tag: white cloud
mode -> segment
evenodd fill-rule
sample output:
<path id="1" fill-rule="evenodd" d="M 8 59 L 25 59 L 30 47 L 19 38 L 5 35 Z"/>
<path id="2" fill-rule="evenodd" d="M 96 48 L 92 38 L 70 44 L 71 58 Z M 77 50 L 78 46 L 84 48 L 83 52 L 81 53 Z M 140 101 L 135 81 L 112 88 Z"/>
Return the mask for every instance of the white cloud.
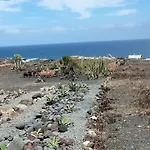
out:
<path id="1" fill-rule="evenodd" d="M 4 1 L 0 1 L 0 11 L 12 12 L 16 12 L 20 11 L 20 7 L 19 6 L 20 4 L 28 1 L 29 0 L 7 0 L 9 1 L 2 0 Z"/>
<path id="2" fill-rule="evenodd" d="M 80 14 L 79 20 L 80 19 L 89 18 L 91 15 L 91 13 L 89 9 L 97 8 L 112 7 L 122 6 L 125 5 L 125 0 L 41 0 L 36 4 L 39 6 L 45 7 L 46 8 L 50 10 L 55 10 L 62 11 L 66 8 L 68 8 L 73 12 Z"/>
<path id="3" fill-rule="evenodd" d="M 13 26 L 1 25 L 0 26 L 0 31 L 2 31 L 6 33 L 16 34 L 21 33 L 21 30 L 18 28 Z"/>
<path id="4" fill-rule="evenodd" d="M 125 23 L 123 24 L 110 24 L 106 25 L 108 24 L 98 27 L 101 29 L 106 29 L 119 28 L 129 28 L 140 27 L 141 25 L 142 24 L 134 23 Z"/>
<path id="5" fill-rule="evenodd" d="M 137 13 L 137 10 L 135 9 L 123 9 L 125 10 L 120 10 L 114 13 L 105 14 L 108 16 L 123 16 L 135 14 Z"/>
<path id="6" fill-rule="evenodd" d="M 5 25 L 0 25 L 0 31 L 1 31 L 8 34 L 12 34 L 27 33 L 40 33 L 55 32 L 61 32 L 66 31 L 66 28 L 65 28 L 61 26 L 57 26 L 46 28 L 29 28 L 23 27 L 16 25 L 17 26 Z"/>

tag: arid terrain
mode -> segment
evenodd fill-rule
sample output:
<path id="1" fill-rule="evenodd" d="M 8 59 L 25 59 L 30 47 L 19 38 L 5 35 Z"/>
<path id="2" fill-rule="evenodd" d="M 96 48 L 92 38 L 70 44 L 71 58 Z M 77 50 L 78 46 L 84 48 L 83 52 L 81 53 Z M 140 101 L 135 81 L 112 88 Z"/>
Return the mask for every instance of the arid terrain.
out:
<path id="1" fill-rule="evenodd" d="M 22 147 L 26 150 L 50 150 L 54 147 L 61 150 L 79 150 L 83 149 L 88 150 L 149 150 L 150 148 L 150 85 L 149 81 L 150 75 L 150 62 L 143 60 L 127 60 L 125 65 L 115 67 L 114 72 L 108 77 L 94 80 L 80 79 L 75 82 L 85 85 L 80 89 L 85 90 L 86 88 L 85 83 L 88 87 L 88 92 L 83 94 L 80 90 L 76 91 L 78 93 L 73 96 L 65 91 L 61 91 L 61 100 L 56 102 L 52 106 L 47 105 L 47 99 L 41 94 L 47 95 L 46 91 L 50 94 L 59 92 L 57 83 L 68 84 L 71 82 L 67 80 L 61 80 L 57 77 L 45 78 L 45 82 L 36 82 L 38 77 L 23 77 L 23 71 L 19 71 L 11 70 L 12 66 L 2 67 L 0 69 L 0 115 L 0 142 L 8 146 L 9 150 L 15 150 L 11 148 L 16 146 L 14 143 L 16 139 L 19 141 L 16 150 L 23 150 Z M 60 126 L 57 122 L 57 120 L 62 114 L 69 118 L 72 124 L 68 126 Z M 72 110 L 72 105 L 74 106 L 74 110 L 70 113 L 66 112 L 66 106 L 68 106 L 68 110 Z M 37 65 L 33 63 L 31 68 L 27 67 L 29 70 L 33 69 Z M 60 143 L 54 138 L 52 142 L 50 137 L 58 137 Z M 53 143 L 52 147 L 47 145 L 47 143 Z M 40 91 L 45 87 L 44 92 Z M 39 128 L 42 132 L 38 133 Z M 77 86 L 73 85 L 73 89 Z M 33 133 L 32 138 L 30 133 Z M 61 145 L 61 148 L 56 146 Z M 20 137 L 15 137 L 19 135 Z"/>
<path id="2" fill-rule="evenodd" d="M 93 115 L 95 116 L 95 120 L 89 120 L 87 125 L 89 129 L 91 129 L 97 133 L 96 137 L 92 138 L 88 135 L 86 136 L 85 141 L 92 141 L 91 146 L 92 144 L 92 149 L 101 150 L 149 150 L 150 148 L 150 88 L 150 81 L 149 83 L 150 75 L 150 62 L 143 60 L 128 60 L 125 65 L 118 67 L 116 71 L 112 74 L 111 79 L 103 84 L 102 83 L 102 87 L 97 96 L 97 100 L 94 107 Z"/>
<path id="3" fill-rule="evenodd" d="M 0 71 L 0 136 L 0 143 L 8 147 L 9 150 L 51 150 L 55 149 L 62 150 L 77 150 L 82 149 L 83 138 L 85 134 L 86 116 L 87 112 L 92 105 L 96 94 L 100 85 L 100 80 L 93 80 L 89 81 L 82 78 L 75 82 L 71 82 L 67 80 L 63 80 L 57 77 L 44 78 L 45 82 L 36 82 L 39 77 L 23 77 L 24 72 L 35 69 L 37 64 L 38 63 L 33 64 L 29 63 L 25 70 L 21 71 L 17 71 L 13 69 L 13 62 L 10 66 L 6 65 L 1 66 Z M 48 104 L 52 102 L 54 104 Z M 60 121 L 62 122 L 60 125 Z"/>

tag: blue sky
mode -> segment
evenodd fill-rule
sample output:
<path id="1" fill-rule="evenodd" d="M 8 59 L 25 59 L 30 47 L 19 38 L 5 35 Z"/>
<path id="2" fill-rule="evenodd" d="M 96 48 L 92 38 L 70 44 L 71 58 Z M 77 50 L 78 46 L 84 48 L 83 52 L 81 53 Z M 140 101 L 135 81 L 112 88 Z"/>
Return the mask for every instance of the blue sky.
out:
<path id="1" fill-rule="evenodd" d="M 0 0 L 0 46 L 17 45 L 40 44 L 73 42 L 94 41 L 118 40 L 131 39 L 137 39 L 150 38 L 150 0 Z"/>

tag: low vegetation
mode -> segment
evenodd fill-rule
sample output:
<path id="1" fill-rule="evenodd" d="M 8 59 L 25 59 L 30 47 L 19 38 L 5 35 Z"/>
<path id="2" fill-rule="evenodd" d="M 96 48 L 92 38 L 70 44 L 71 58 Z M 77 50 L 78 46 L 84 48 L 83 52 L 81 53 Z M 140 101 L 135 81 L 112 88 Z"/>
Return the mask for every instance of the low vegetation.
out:
<path id="1" fill-rule="evenodd" d="M 59 125 L 66 125 L 66 126 L 70 125 L 70 123 L 69 119 L 63 116 L 61 116 L 58 120 Z"/>
<path id="2" fill-rule="evenodd" d="M 100 77 L 101 76 L 107 76 L 111 73 L 108 68 L 108 63 L 111 62 L 102 58 L 96 59 L 76 59 L 69 56 L 63 56 L 61 60 L 41 60 L 37 62 L 36 61 L 36 66 L 35 63 L 33 67 L 31 70 L 31 75 L 29 76 L 35 76 L 35 74 L 40 75 L 40 72 L 42 76 L 44 74 L 46 77 L 57 76 L 62 78 L 75 80 L 76 79 L 80 76 L 87 76 L 89 80 L 90 79 L 96 79 Z M 20 54 L 15 54 L 13 58 L 16 70 L 22 70 L 25 65 L 23 62 L 22 57 Z M 28 69 L 28 66 L 26 66 L 26 69 Z M 52 71 L 54 72 L 51 72 Z"/>
<path id="3" fill-rule="evenodd" d="M 59 147 L 60 142 L 59 139 L 58 139 L 55 137 L 51 138 L 51 139 L 48 144 L 50 146 L 51 148 L 51 146 L 56 148 Z"/>
<path id="4" fill-rule="evenodd" d="M 101 58 L 99 59 L 90 59 L 86 60 L 76 59 L 72 59 L 72 58 L 68 56 L 64 56 L 63 58 L 62 56 L 61 65 L 62 63 L 61 68 L 61 72 L 64 76 L 67 75 L 67 77 L 77 77 L 79 75 L 86 75 L 91 79 L 96 79 L 100 77 L 101 76 L 106 76 L 110 75 L 110 72 L 107 66 L 107 62 Z"/>
<path id="5" fill-rule="evenodd" d="M 23 65 L 22 56 L 18 54 L 15 54 L 13 58 L 15 65 L 15 69 L 17 70 L 21 70 Z"/>
<path id="6" fill-rule="evenodd" d="M 4 144 L 0 144 L 0 150 L 8 150 L 6 146 Z"/>

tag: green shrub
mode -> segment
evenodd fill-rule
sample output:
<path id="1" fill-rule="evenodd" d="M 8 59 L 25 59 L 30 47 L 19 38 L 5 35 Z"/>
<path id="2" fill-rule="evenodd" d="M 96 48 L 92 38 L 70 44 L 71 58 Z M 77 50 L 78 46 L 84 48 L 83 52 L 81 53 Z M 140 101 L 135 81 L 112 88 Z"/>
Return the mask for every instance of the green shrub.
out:
<path id="1" fill-rule="evenodd" d="M 67 125 L 67 127 L 70 123 L 69 119 L 63 116 L 61 116 L 58 121 L 59 125 Z"/>
<path id="2" fill-rule="evenodd" d="M 54 147 L 59 147 L 60 141 L 60 140 L 55 137 L 54 137 L 49 141 L 48 145 Z"/>
<path id="3" fill-rule="evenodd" d="M 65 108 L 66 111 L 71 112 L 73 111 L 74 106 L 72 105 L 67 105 Z"/>
<path id="4" fill-rule="evenodd" d="M 47 99 L 47 104 L 52 105 L 54 102 L 55 96 L 53 94 L 49 94 L 47 97 L 46 95 Z"/>
<path id="5" fill-rule="evenodd" d="M 8 150 L 6 146 L 4 144 L 0 144 L 0 150 Z"/>
<path id="6" fill-rule="evenodd" d="M 31 135 L 35 136 L 39 136 L 40 132 L 41 132 L 41 128 L 35 131 L 31 132 Z"/>

